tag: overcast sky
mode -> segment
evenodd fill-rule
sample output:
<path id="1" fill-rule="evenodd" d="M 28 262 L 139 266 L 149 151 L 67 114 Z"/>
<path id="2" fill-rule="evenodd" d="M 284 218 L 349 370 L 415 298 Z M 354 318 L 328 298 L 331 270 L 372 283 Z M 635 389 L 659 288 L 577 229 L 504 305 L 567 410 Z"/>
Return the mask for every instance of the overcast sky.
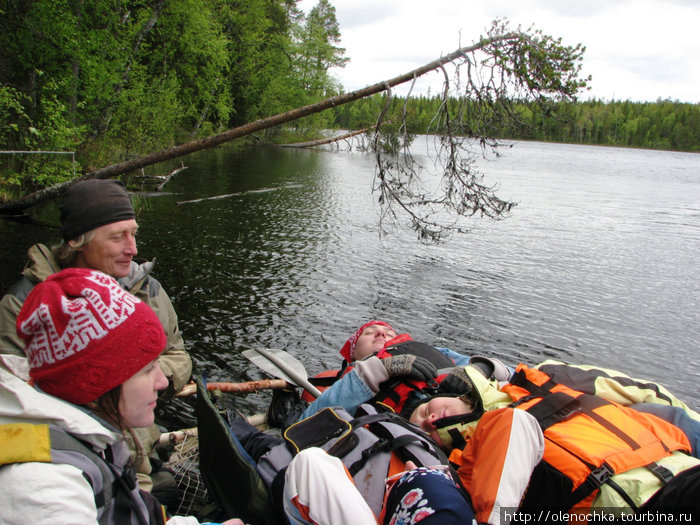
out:
<path id="1" fill-rule="evenodd" d="M 477 40 L 496 18 L 507 18 L 512 28 L 533 26 L 569 45 L 581 43 L 586 47 L 583 64 L 584 75 L 592 75 L 591 90 L 580 97 L 610 100 L 655 101 L 660 98 L 700 104 L 700 0 L 333 0 L 329 0 L 335 7 L 346 55 L 351 59 L 345 68 L 332 71 L 348 92 L 407 72 Z M 440 88 L 441 75 L 431 73 L 422 81 L 421 90 Z M 302 0 L 298 4 L 307 14 L 318 0 Z"/>

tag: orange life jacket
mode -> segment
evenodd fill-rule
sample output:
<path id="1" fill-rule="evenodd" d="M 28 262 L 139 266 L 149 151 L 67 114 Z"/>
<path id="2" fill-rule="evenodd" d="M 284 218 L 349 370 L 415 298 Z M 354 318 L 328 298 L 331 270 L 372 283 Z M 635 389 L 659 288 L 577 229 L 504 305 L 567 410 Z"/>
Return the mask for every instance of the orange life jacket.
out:
<path id="1" fill-rule="evenodd" d="M 546 373 L 520 364 L 509 384 L 501 388 L 514 400 L 513 406 L 527 411 L 537 418 L 545 436 L 544 463 L 570 480 L 570 492 L 562 508 L 589 507 L 603 482 L 615 489 L 619 488 L 610 478 L 615 475 L 635 468 L 646 467 L 664 482 L 671 481 L 672 473 L 654 462 L 678 450 L 689 452 L 691 448 L 686 436 L 679 428 L 650 414 L 642 413 L 593 395 L 583 393 L 552 381 Z M 528 490 L 523 506 L 528 505 L 528 493 L 544 492 Z M 530 506 L 536 505 L 530 497 Z M 627 500 L 626 494 L 620 494 Z"/>

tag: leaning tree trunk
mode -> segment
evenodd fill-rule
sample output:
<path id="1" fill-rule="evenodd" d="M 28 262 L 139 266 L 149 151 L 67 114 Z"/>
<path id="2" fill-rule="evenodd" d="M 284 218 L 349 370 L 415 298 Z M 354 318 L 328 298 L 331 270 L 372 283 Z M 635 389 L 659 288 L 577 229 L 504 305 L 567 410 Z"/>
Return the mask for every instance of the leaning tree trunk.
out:
<path id="1" fill-rule="evenodd" d="M 44 189 L 9 202 L 0 204 L 0 213 L 16 213 L 59 195 L 71 185 L 79 180 L 94 178 L 110 178 L 148 166 L 195 152 L 217 146 L 241 137 L 316 113 L 388 90 L 392 87 L 405 83 L 454 61 L 468 54 L 499 42 L 518 41 L 525 37 L 522 33 L 512 32 L 489 38 L 485 38 L 470 46 L 463 47 L 449 54 L 404 74 L 349 93 L 335 96 L 322 101 L 255 121 L 206 138 L 182 144 L 157 152 L 95 170 L 75 179 Z"/>
<path id="2" fill-rule="evenodd" d="M 339 136 L 298 143 L 284 144 L 277 145 L 278 147 L 289 148 L 306 148 L 329 144 L 348 139 L 367 132 L 368 128 L 361 129 L 352 131 Z"/>

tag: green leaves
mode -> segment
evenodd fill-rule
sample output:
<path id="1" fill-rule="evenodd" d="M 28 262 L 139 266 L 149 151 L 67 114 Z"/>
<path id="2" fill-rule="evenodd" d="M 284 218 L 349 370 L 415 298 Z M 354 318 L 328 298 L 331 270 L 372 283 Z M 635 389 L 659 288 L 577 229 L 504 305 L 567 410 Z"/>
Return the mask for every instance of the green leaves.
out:
<path id="1" fill-rule="evenodd" d="M 22 149 L 56 149 L 77 150 L 80 165 L 88 169 L 113 163 L 124 158 L 170 147 L 178 137 L 189 138 L 211 134 L 246 122 L 308 104 L 340 89 L 328 74 L 330 68 L 345 65 L 344 50 L 338 46 L 340 33 L 333 6 L 326 0 L 320 0 L 307 19 L 292 0 L 125 0 L 5 2 L 0 9 L 0 47 L 3 51 L 3 67 L 0 71 L 0 137 L 4 146 Z M 24 173 L 31 161 L 0 158 L 5 173 Z M 54 179 L 54 175 L 43 177 L 26 172 L 23 189 L 31 191 Z M 328 126 L 328 116 L 317 115 L 306 118 L 305 127 Z"/>

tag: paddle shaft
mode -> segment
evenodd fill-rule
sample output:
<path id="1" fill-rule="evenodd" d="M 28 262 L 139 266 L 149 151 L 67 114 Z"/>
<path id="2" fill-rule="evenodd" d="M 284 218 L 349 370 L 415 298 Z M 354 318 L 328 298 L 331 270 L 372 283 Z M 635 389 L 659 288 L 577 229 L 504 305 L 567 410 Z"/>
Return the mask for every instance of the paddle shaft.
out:
<path id="1" fill-rule="evenodd" d="M 289 387 L 289 383 L 282 379 L 261 379 L 263 380 L 250 381 L 238 383 L 232 382 L 211 382 L 207 383 L 207 391 L 219 390 L 223 392 L 234 393 L 242 393 L 253 392 L 264 389 L 280 389 Z M 196 383 L 188 383 L 175 397 L 183 397 L 192 395 L 196 393 Z"/>
<path id="2" fill-rule="evenodd" d="M 158 442 L 158 446 L 164 447 L 170 445 L 174 445 L 180 443 L 188 438 L 198 438 L 198 430 L 196 426 L 192 428 L 184 429 L 161 433 Z M 262 413 L 250 415 L 245 417 L 246 421 L 252 425 L 263 429 L 266 425 L 266 414 Z"/>

